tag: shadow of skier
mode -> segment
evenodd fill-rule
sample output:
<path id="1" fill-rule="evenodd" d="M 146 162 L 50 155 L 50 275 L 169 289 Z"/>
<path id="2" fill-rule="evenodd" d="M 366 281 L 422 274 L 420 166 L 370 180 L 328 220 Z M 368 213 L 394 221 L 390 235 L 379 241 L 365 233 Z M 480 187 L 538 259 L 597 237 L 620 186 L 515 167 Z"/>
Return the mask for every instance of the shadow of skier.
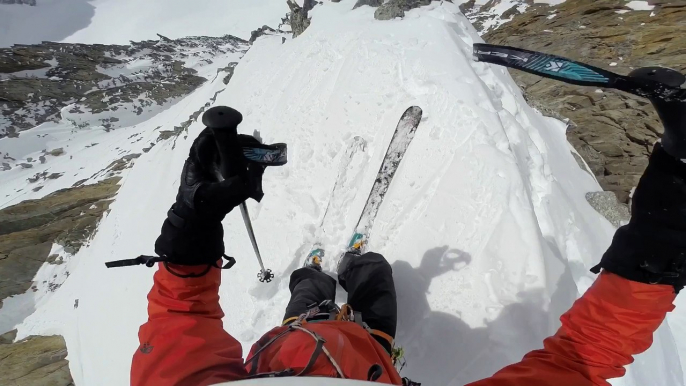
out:
<path id="1" fill-rule="evenodd" d="M 549 315 L 543 310 L 544 298 L 543 291 L 531 291 L 518 294 L 522 302 L 504 307 L 496 320 L 486 323 L 486 327 L 472 329 L 456 315 L 432 310 L 427 298 L 432 279 L 451 271 L 459 271 L 471 262 L 471 256 L 465 252 L 443 246 L 426 251 L 419 268 L 414 268 L 406 261 L 397 261 L 392 264 L 398 302 L 398 331 L 395 342 L 405 349 L 406 367 L 401 374 L 419 382 L 435 386 L 462 385 L 490 376 L 503 367 L 520 360 L 531 348 L 541 348 L 543 339 L 549 335 Z"/>

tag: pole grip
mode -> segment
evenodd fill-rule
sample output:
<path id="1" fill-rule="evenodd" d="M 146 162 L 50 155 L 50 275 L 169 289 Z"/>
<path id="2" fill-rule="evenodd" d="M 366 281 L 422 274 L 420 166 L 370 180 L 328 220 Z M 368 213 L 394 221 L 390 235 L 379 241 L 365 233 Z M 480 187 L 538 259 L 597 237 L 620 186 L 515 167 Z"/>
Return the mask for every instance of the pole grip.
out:
<path id="1" fill-rule="evenodd" d="M 663 97 L 659 92 L 649 98 L 656 110 L 661 120 L 665 130 L 662 139 L 662 145 L 666 152 L 677 159 L 686 159 L 686 98 L 673 96 L 671 97 Z M 656 82 L 671 88 L 680 88 L 686 81 L 686 76 L 678 71 L 667 68 L 657 67 L 646 67 L 634 70 L 629 74 L 629 78 L 638 79 L 643 81 Z M 686 96 L 686 90 L 684 90 L 681 95 Z"/>
<path id="2" fill-rule="evenodd" d="M 225 106 L 216 106 L 208 110 L 203 114 L 202 121 L 205 126 L 211 129 L 214 135 L 220 157 L 220 172 L 225 180 L 238 175 L 247 181 L 247 167 L 242 148 L 238 140 L 237 127 L 243 120 L 242 114 L 235 109 Z"/>

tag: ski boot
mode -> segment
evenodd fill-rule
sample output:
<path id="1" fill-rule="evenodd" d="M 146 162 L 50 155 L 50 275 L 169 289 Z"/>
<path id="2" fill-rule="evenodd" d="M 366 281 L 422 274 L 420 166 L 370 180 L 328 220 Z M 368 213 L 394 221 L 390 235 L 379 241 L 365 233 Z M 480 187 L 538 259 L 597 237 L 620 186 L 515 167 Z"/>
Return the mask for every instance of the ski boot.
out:
<path id="1" fill-rule="evenodd" d="M 337 274 L 341 274 L 345 270 L 349 264 L 353 259 L 362 255 L 366 246 L 366 236 L 356 232 L 350 241 L 347 250 L 339 258 L 337 266 Z"/>
<path id="2" fill-rule="evenodd" d="M 324 255 L 324 249 L 318 248 L 310 252 L 305 262 L 304 267 L 312 268 L 322 273 L 322 263 Z"/>
<path id="3" fill-rule="evenodd" d="M 353 253 L 351 254 L 361 255 L 366 245 L 366 241 L 367 239 L 365 235 L 356 232 L 350 241 L 347 249 L 347 253 Z"/>

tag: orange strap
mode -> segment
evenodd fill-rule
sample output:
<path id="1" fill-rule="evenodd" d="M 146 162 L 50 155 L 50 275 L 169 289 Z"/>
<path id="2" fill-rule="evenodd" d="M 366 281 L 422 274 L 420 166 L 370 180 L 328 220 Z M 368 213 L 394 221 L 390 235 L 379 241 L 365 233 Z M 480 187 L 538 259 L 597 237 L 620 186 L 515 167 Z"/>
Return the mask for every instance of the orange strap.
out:
<path id="1" fill-rule="evenodd" d="M 389 335 L 379 330 L 375 330 L 371 329 L 373 330 L 369 330 L 369 332 L 371 335 L 375 335 L 380 337 L 389 342 L 392 348 L 394 344 L 394 338 Z"/>

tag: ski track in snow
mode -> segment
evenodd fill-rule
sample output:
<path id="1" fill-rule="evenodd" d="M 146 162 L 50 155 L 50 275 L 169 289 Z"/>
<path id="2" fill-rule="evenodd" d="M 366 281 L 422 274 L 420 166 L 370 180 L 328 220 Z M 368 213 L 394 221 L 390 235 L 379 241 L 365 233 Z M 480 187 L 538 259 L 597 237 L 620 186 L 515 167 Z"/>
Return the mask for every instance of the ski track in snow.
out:
<path id="1" fill-rule="evenodd" d="M 402 374 L 430 386 L 461 385 L 488 376 L 542 345 L 542 340 L 558 328 L 558 318 L 595 279 L 587 270 L 597 262 L 611 240 L 614 228 L 585 202 L 585 192 L 599 190 L 596 180 L 577 166 L 565 136 L 565 125 L 530 109 L 505 69 L 471 61 L 472 43 L 482 41 L 455 4 L 439 2 L 408 12 L 404 20 L 374 21 L 372 8 L 351 9 L 355 0 L 320 5 L 312 11 L 312 26 L 300 37 L 282 44 L 281 36 L 261 38 L 241 60 L 227 89 L 217 97 L 216 105 L 229 105 L 244 113 L 240 133 L 259 131 L 266 143 L 288 142 L 290 159 L 287 166 L 268 169 L 264 177 L 265 200 L 248 204 L 266 266 L 278 276 L 270 285 L 257 282 L 259 268 L 237 209 L 224 222 L 227 253 L 238 258 L 238 265 L 223 274 L 221 293 L 225 329 L 241 342 L 245 353 L 262 334 L 279 324 L 289 297 L 288 275 L 301 264 L 318 237 L 327 249 L 326 268 L 333 269 L 335 256 L 351 236 L 401 113 L 412 104 L 421 107 L 425 114 L 380 208 L 368 247 L 385 255 L 393 266 L 399 303 L 398 343 L 405 348 L 408 365 Z M 195 122 L 186 136 L 160 143 L 139 158 L 121 182 L 122 187 L 91 242 L 69 261 L 69 277 L 53 295 L 37 301 L 35 312 L 18 325 L 18 339 L 33 334 L 63 334 L 67 342 L 71 370 L 77 385 L 128 385 L 131 356 L 137 346 L 137 329 L 146 319 L 146 295 L 152 283 L 152 269 L 140 268 L 106 270 L 103 262 L 151 253 L 163 219 L 175 196 L 181 167 L 202 124 Z M 611 382 L 615 385 L 684 385 L 672 334 L 666 325 L 657 332 L 655 346 L 639 357 L 625 378 Z M 157 136 L 156 127 L 168 128 L 184 120 L 225 86 L 218 78 L 145 122 L 107 134 L 107 150 L 120 145 L 131 152 L 137 146 L 123 139 L 135 133 L 147 139 Z M 346 168 L 341 167 L 346 150 L 358 135 L 367 144 Z M 4 206 L 28 197 L 4 188 L 9 172 L 2 172 Z M 332 192 L 341 173 L 345 188 Z M 21 135 L 31 139 L 41 127 Z M 111 161 L 111 154 L 102 152 L 102 162 Z M 73 165 L 86 166 L 85 158 Z"/>

